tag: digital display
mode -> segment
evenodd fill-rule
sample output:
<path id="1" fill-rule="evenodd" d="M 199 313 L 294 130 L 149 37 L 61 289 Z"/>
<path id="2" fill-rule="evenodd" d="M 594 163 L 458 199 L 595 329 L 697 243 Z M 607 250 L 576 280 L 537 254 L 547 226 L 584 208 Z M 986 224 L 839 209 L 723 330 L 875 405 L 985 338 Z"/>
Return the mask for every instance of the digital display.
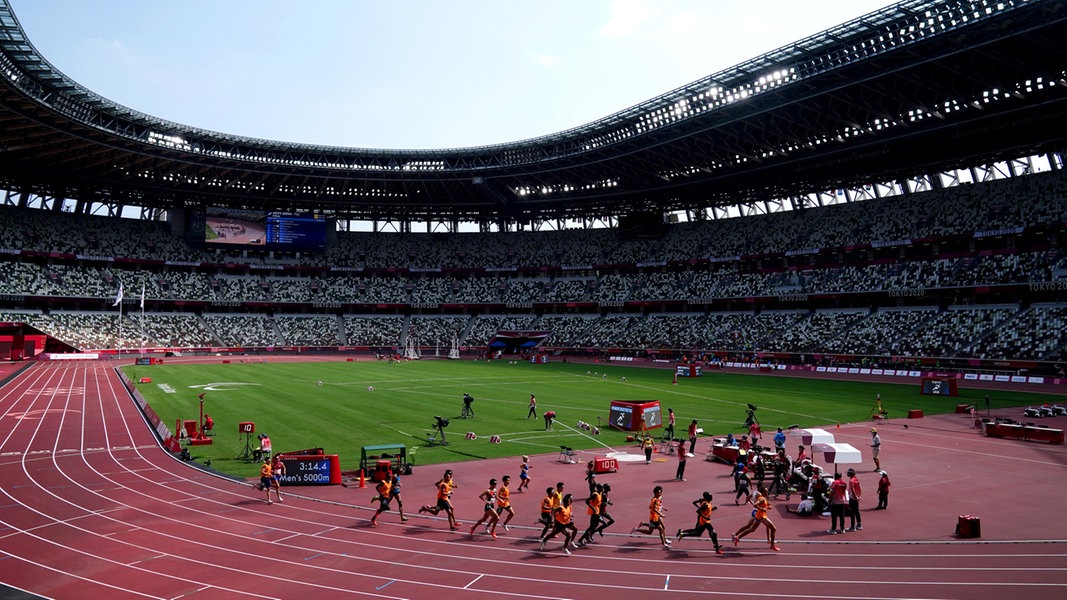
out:
<path id="1" fill-rule="evenodd" d="M 926 378 L 923 381 L 923 388 L 922 393 L 928 395 L 953 395 L 949 380 Z"/>
<path id="2" fill-rule="evenodd" d="M 628 431 L 631 427 L 632 419 L 632 408 L 626 406 L 611 405 L 610 416 L 611 425 Z"/>
<path id="3" fill-rule="evenodd" d="M 204 224 L 204 241 L 206 246 L 228 246 L 259 247 L 269 250 L 287 250 L 298 251 L 325 250 L 328 220 L 324 214 L 312 212 L 275 212 L 217 208 L 207 209 Z"/>
<path id="4" fill-rule="evenodd" d="M 649 428 L 657 427 L 661 425 L 661 419 L 660 406 L 658 405 L 646 406 L 643 412 L 643 417 L 646 427 Z"/>
<path id="5" fill-rule="evenodd" d="M 326 237 L 326 220 L 324 215 L 316 213 L 268 213 L 266 220 L 266 241 L 268 246 L 279 248 L 308 249 L 324 249 Z"/>
<path id="6" fill-rule="evenodd" d="M 297 457 L 283 456 L 281 460 L 285 468 L 285 474 L 280 477 L 281 485 L 329 485 L 331 481 L 331 460 L 327 457 Z"/>

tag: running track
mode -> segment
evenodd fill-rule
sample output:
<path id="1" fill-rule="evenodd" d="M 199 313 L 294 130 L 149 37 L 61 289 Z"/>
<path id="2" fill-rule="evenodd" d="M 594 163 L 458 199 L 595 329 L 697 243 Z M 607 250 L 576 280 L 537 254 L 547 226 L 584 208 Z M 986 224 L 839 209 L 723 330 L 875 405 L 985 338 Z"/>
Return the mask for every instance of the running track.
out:
<path id="1" fill-rule="evenodd" d="M 642 514 L 649 482 L 671 479 L 674 463 L 650 464 L 647 476 L 628 466 L 611 480 L 616 498 L 640 493 L 637 509 L 616 507 L 619 533 L 571 556 L 537 550 L 530 518 L 540 494 L 523 494 L 518 526 L 496 540 L 450 533 L 437 521 L 416 517 L 402 526 L 390 512 L 375 529 L 366 526 L 370 512 L 361 495 L 339 488 L 294 489 L 283 504 L 268 505 L 247 486 L 192 468 L 163 452 L 110 364 L 34 364 L 0 390 L 0 581 L 13 588 L 52 598 L 413 598 L 642 598 L 646 597 L 823 598 L 1067 598 L 1067 530 L 1060 507 L 1067 487 L 1067 455 L 1062 447 L 986 439 L 948 419 L 883 432 L 895 477 L 890 511 L 865 512 L 866 531 L 841 536 L 825 535 L 826 520 L 800 520 L 777 512 L 782 553 L 767 551 L 761 532 L 717 557 L 706 540 L 685 540 L 666 552 L 649 538 L 621 535 Z M 688 479 L 705 479 L 687 489 L 669 488 L 681 515 L 670 527 L 689 524 L 688 500 L 703 487 L 713 487 L 721 508 L 715 521 L 723 542 L 744 520 L 743 507 L 729 506 L 722 466 L 691 459 Z M 947 518 L 983 506 L 983 538 L 974 542 L 956 541 Z M 580 467 L 556 464 L 553 456 L 536 457 L 538 486 L 558 477 L 581 487 Z M 416 508 L 440 469 L 425 466 L 405 481 L 409 513 Z M 500 462 L 460 463 L 473 485 L 506 468 Z M 842 429 L 840 436 L 860 447 L 865 425 Z M 478 511 L 457 505 L 459 519 L 469 522 Z M 868 510 L 873 504 L 873 479 L 866 481 Z"/>

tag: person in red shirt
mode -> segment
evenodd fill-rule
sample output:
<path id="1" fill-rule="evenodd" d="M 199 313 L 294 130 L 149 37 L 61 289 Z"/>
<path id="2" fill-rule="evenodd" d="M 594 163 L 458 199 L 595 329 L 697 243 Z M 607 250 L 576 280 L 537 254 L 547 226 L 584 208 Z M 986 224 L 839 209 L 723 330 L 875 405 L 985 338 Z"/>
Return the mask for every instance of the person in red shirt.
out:
<path id="1" fill-rule="evenodd" d="M 546 411 L 543 415 L 545 422 L 545 430 L 552 430 L 552 426 L 554 421 L 556 417 L 556 411 Z"/>
<path id="2" fill-rule="evenodd" d="M 862 530 L 861 518 L 859 505 L 861 500 L 861 489 L 860 482 L 853 468 L 849 468 L 847 472 L 848 479 L 847 484 L 847 489 L 849 498 L 848 503 L 848 512 L 850 520 L 850 526 L 847 531 L 852 532 Z"/>
<path id="3" fill-rule="evenodd" d="M 887 509 L 889 489 L 891 484 L 887 472 L 883 470 L 884 471 L 880 471 L 881 476 L 879 481 L 877 490 L 878 496 L 878 504 L 874 510 L 883 510 Z"/>
<path id="4" fill-rule="evenodd" d="M 271 466 L 271 488 L 275 491 L 278 503 L 283 501 L 280 491 L 281 483 L 281 478 L 285 473 L 285 466 L 281 459 L 281 455 L 274 455 Z"/>
<path id="5" fill-rule="evenodd" d="M 831 528 L 826 532 L 833 534 L 843 534 L 845 513 L 848 505 L 848 486 L 846 482 L 842 480 L 842 474 L 838 472 L 834 474 L 834 479 L 830 486 L 831 506 L 830 505 L 831 519 Z"/>
<path id="6" fill-rule="evenodd" d="M 686 466 L 687 456 L 684 443 L 679 443 L 677 447 L 678 463 L 676 474 L 676 481 L 686 481 L 684 474 Z"/>

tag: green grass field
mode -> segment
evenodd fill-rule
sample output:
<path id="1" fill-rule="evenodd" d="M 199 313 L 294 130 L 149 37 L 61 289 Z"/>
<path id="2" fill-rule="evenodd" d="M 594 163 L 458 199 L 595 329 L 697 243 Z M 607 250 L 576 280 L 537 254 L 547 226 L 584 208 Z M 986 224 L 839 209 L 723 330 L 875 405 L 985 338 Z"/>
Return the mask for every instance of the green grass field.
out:
<path id="1" fill-rule="evenodd" d="M 665 421 L 667 407 L 674 408 L 680 433 L 694 417 L 707 435 L 742 433 L 747 404 L 754 404 L 765 432 L 795 424 L 807 427 L 868 420 L 878 392 L 891 418 L 903 417 L 908 409 L 921 408 L 927 414 L 952 412 L 957 404 L 966 403 L 984 407 L 984 394 L 990 394 L 992 408 L 1062 401 L 1061 396 L 961 389 L 959 397 L 920 396 L 917 384 L 878 384 L 710 372 L 699 378 L 679 378 L 679 384 L 671 385 L 672 371 L 658 369 L 553 363 L 542 366 L 525 363 L 429 360 L 397 364 L 378 362 L 287 362 L 134 366 L 123 367 L 130 379 L 150 375 L 153 383 L 136 386 L 172 430 L 176 419 L 198 419 L 200 392 L 205 393 L 204 408 L 215 420 L 214 444 L 189 448 L 197 461 L 211 460 L 212 469 L 246 478 L 258 474 L 258 465 L 236 458 L 245 447 L 245 437 L 237 432 L 239 421 L 255 421 L 256 431 L 270 435 L 276 452 L 318 447 L 339 455 L 343 470 L 357 470 L 362 445 L 401 443 L 415 450 L 416 465 L 559 451 L 560 444 L 580 449 L 624 446 L 626 433 L 603 426 L 598 437 L 576 428 L 578 419 L 591 424 L 606 423 L 611 400 L 660 400 Z M 554 431 L 544 431 L 543 419 L 525 420 L 530 393 L 538 396 L 538 414 L 553 409 L 559 416 Z M 437 415 L 451 419 L 445 431 L 449 446 L 426 446 L 426 440 Z M 459 419 L 464 392 L 474 396 L 474 419 Z M 504 443 L 491 444 L 489 437 L 500 434 Z M 477 433 L 476 441 L 464 438 L 468 430 Z"/>

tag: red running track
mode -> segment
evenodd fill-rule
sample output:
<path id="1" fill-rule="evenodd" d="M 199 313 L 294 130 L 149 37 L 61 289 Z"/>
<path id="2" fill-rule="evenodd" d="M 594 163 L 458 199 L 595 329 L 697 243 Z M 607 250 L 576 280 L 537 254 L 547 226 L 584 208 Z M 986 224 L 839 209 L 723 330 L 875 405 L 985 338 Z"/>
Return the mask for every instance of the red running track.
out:
<path id="1" fill-rule="evenodd" d="M 867 480 L 866 530 L 840 537 L 823 533 L 828 520 L 791 518 L 776 507 L 781 553 L 751 539 L 717 557 L 706 540 L 685 540 L 667 552 L 647 536 L 609 535 L 596 545 L 567 556 L 557 551 L 538 552 L 531 520 L 541 493 L 513 495 L 521 526 L 495 540 L 447 532 L 439 521 L 417 517 L 402 525 L 393 513 L 384 514 L 378 527 L 368 527 L 367 490 L 301 488 L 270 507 L 248 486 L 192 468 L 162 450 L 111 365 L 95 364 L 36 364 L 0 390 L 0 581 L 13 588 L 52 598 L 341 598 L 367 596 L 385 598 L 594 598 L 697 597 L 850 598 L 1067 598 L 1067 528 L 1058 509 L 1067 488 L 1063 447 L 982 438 L 953 418 L 882 427 L 886 461 L 893 465 L 894 485 L 889 511 L 871 511 L 874 479 Z M 724 466 L 691 458 L 687 483 L 672 485 L 674 462 L 628 465 L 611 477 L 620 533 L 643 514 L 648 488 L 661 480 L 681 522 L 690 520 L 688 501 L 705 488 L 713 489 L 721 506 L 715 521 L 723 542 L 745 519 L 745 508 L 730 505 Z M 478 514 L 473 497 L 482 480 L 512 467 L 513 460 L 455 464 L 465 486 L 456 511 L 467 524 Z M 582 488 L 581 466 L 556 464 L 554 454 L 535 457 L 535 489 L 560 478 L 573 490 Z M 983 509 L 983 538 L 972 543 L 951 537 L 951 518 L 976 506 Z M 426 488 L 442 469 L 425 466 L 404 481 L 409 512 L 430 498 Z M 861 447 L 866 424 L 839 429 L 839 438 Z"/>

